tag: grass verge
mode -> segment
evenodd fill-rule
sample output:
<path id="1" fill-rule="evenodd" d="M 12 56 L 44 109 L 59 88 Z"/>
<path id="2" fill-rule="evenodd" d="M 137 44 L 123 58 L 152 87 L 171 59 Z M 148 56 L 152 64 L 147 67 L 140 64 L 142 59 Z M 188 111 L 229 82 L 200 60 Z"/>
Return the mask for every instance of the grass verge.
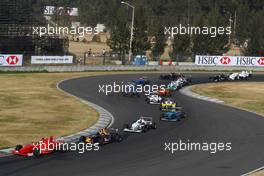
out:
<path id="1" fill-rule="evenodd" d="M 0 148 L 3 148 L 13 146 L 17 144 L 25 144 L 37 140 L 42 137 L 53 135 L 58 136 L 70 134 L 80 131 L 94 124 L 98 118 L 98 113 L 93 109 L 70 96 L 62 92 L 57 90 L 56 86 L 59 81 L 67 78 L 85 76 L 92 76 L 100 73 L 35 73 L 3 74 L 0 75 L 0 135 Z"/>
<path id="2" fill-rule="evenodd" d="M 192 91 L 199 94 L 207 96 L 216 98 L 220 100 L 223 100 L 225 103 L 235 107 L 237 107 L 250 111 L 254 112 L 261 115 L 264 115 L 264 107 L 263 109 L 264 103 L 264 83 L 262 82 L 239 82 L 233 83 L 227 82 L 229 83 L 212 83 L 204 84 L 193 86 Z"/>

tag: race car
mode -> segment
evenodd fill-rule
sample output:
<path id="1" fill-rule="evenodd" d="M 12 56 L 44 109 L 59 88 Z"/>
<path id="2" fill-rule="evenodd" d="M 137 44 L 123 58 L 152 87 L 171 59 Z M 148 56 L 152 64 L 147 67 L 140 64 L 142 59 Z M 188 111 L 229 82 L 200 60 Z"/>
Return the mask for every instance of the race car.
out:
<path id="1" fill-rule="evenodd" d="M 165 80 L 175 80 L 182 76 L 181 74 L 172 72 L 173 73 L 168 74 L 160 75 L 160 79 Z"/>
<path id="2" fill-rule="evenodd" d="M 142 77 L 136 80 L 132 80 L 132 82 L 136 85 L 145 85 L 150 83 L 150 81 L 146 78 L 148 77 Z"/>
<path id="3" fill-rule="evenodd" d="M 222 74 L 218 75 L 217 75 L 209 77 L 209 80 L 215 82 L 227 81 L 228 79 L 228 75 Z"/>
<path id="4" fill-rule="evenodd" d="M 54 139 L 52 136 L 48 138 L 43 138 L 39 141 L 38 142 L 22 146 L 23 145 L 17 145 L 13 151 L 12 150 L 12 154 L 17 155 L 25 156 L 27 157 L 34 156 L 38 157 L 41 155 L 49 154 L 58 150 L 60 150 L 60 145 L 61 145 L 65 142 L 62 140 Z"/>
<path id="5" fill-rule="evenodd" d="M 160 104 L 162 100 L 162 97 L 154 93 L 153 93 L 149 95 L 148 95 L 145 100 L 147 103 L 152 104 Z"/>
<path id="6" fill-rule="evenodd" d="M 181 119 L 186 117 L 186 115 L 184 111 L 180 108 L 176 109 L 174 110 L 176 111 L 171 111 L 165 112 L 161 114 L 160 120 L 165 121 L 180 121 Z"/>
<path id="7" fill-rule="evenodd" d="M 229 79 L 232 80 L 242 80 L 247 79 L 252 77 L 252 72 L 244 71 L 239 72 L 241 73 L 237 72 L 233 73 L 229 75 Z"/>
<path id="8" fill-rule="evenodd" d="M 176 91 L 174 90 L 179 90 L 181 86 L 177 83 L 179 82 L 172 81 L 174 82 L 169 83 L 166 88 L 167 90 Z"/>
<path id="9" fill-rule="evenodd" d="M 239 73 L 239 77 L 238 75 L 239 79 L 247 79 L 252 77 L 252 72 L 250 71 L 251 72 L 245 71 L 241 71 L 243 72 Z"/>
<path id="10" fill-rule="evenodd" d="M 167 85 L 167 89 L 170 90 L 178 90 L 182 88 L 186 83 L 185 84 L 185 79 L 179 78 L 178 80 L 174 81 L 173 81 Z"/>
<path id="11" fill-rule="evenodd" d="M 235 72 L 237 73 L 233 73 L 229 75 L 229 80 L 235 80 L 239 79 L 239 73 Z"/>
<path id="12" fill-rule="evenodd" d="M 167 99 L 163 101 L 162 101 L 160 105 L 160 110 L 162 110 L 175 109 L 177 104 L 176 103 L 176 102 L 171 99 Z"/>
<path id="13" fill-rule="evenodd" d="M 170 97 L 172 94 L 171 90 L 165 89 L 161 89 L 156 92 L 155 93 L 160 96 L 163 97 Z"/>
<path id="14" fill-rule="evenodd" d="M 124 96 L 131 97 L 137 96 L 135 97 L 140 97 L 140 94 L 137 90 L 137 86 L 133 83 L 128 83 L 126 87 L 125 88 L 124 92 L 122 92 L 123 97 Z"/>
<path id="15" fill-rule="evenodd" d="M 112 129 L 114 128 L 106 129 L 108 128 L 104 128 L 100 130 L 99 131 L 99 132 L 94 135 L 90 136 L 82 136 L 79 138 L 79 142 L 89 143 L 92 144 L 99 143 L 99 145 L 102 145 L 115 142 L 121 142 L 123 140 L 121 135 L 118 133 L 118 129 Z"/>
<path id="16" fill-rule="evenodd" d="M 155 129 L 157 128 L 156 124 L 151 117 L 141 117 L 130 126 L 127 124 L 124 125 L 124 127 L 123 131 L 128 132 L 140 133 L 145 132 L 151 129 Z"/>

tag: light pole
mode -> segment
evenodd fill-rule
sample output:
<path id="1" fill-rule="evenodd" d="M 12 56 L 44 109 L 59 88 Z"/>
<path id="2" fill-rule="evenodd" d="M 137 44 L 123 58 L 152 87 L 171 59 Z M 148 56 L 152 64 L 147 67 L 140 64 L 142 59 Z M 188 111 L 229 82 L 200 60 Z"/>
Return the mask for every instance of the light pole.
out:
<path id="1" fill-rule="evenodd" d="M 121 1 L 121 4 L 124 4 L 132 8 L 132 15 L 131 30 L 130 42 L 129 51 L 129 61 L 128 59 L 129 63 L 132 59 L 132 48 L 133 38 L 134 24 L 134 15 L 135 7 L 128 3 L 123 1 Z"/>

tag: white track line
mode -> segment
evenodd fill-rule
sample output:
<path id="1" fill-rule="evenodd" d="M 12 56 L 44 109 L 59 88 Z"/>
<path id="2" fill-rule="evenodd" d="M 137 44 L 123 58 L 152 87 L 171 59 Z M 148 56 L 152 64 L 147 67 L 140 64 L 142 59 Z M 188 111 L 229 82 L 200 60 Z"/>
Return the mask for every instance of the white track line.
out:
<path id="1" fill-rule="evenodd" d="M 251 174 L 255 173 L 264 169 L 264 166 L 261 167 L 249 172 L 242 175 L 240 176 L 247 176 Z"/>

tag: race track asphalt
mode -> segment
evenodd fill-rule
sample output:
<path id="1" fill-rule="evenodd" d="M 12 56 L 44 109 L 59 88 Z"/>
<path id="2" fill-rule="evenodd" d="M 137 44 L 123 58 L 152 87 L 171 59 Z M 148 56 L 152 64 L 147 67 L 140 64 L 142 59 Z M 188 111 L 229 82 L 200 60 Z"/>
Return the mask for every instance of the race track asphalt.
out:
<path id="1" fill-rule="evenodd" d="M 124 123 L 130 123 L 140 116 L 152 116 L 157 123 L 158 128 L 142 134 L 125 134 L 123 142 L 110 144 L 102 147 L 98 152 L 88 152 L 84 154 L 79 154 L 75 152 L 58 153 L 40 157 L 41 158 L 28 158 L 13 156 L 12 157 L 0 158 L 0 175 L 7 176 L 15 175 L 24 176 L 73 176 L 106 176 L 128 176 L 132 175 L 143 176 L 158 176 L 162 175 L 166 176 L 183 175 L 218 175 L 222 176 L 229 175 L 240 175 L 255 169 L 264 165 L 264 118 L 255 114 L 223 105 L 213 103 L 188 97 L 176 92 L 174 96 L 177 101 L 185 110 L 188 116 L 186 119 L 175 123 L 159 121 L 160 112 L 158 106 L 148 104 L 144 101 L 144 97 L 136 98 L 124 97 L 117 94 L 112 94 L 107 96 L 98 92 L 98 85 L 107 84 L 112 84 L 113 81 L 120 82 L 126 82 L 144 75 L 154 80 L 153 83 L 160 83 L 165 82 L 158 80 L 158 74 L 133 74 L 129 75 L 114 75 L 79 78 L 66 81 L 60 84 L 60 88 L 74 95 L 95 103 L 103 107 L 112 113 L 115 117 L 115 121 L 112 127 L 121 129 Z M 184 141 L 199 142 L 232 142 L 232 151 L 219 151 L 213 155 L 209 152 L 197 151 L 178 151 L 172 154 L 164 150 L 164 142 L 179 142 L 180 140 Z M 195 84 L 207 82 L 209 74 L 203 74 L 193 73 L 192 76 Z M 252 79 L 255 81 L 264 81 L 264 76 L 257 75 Z"/>

